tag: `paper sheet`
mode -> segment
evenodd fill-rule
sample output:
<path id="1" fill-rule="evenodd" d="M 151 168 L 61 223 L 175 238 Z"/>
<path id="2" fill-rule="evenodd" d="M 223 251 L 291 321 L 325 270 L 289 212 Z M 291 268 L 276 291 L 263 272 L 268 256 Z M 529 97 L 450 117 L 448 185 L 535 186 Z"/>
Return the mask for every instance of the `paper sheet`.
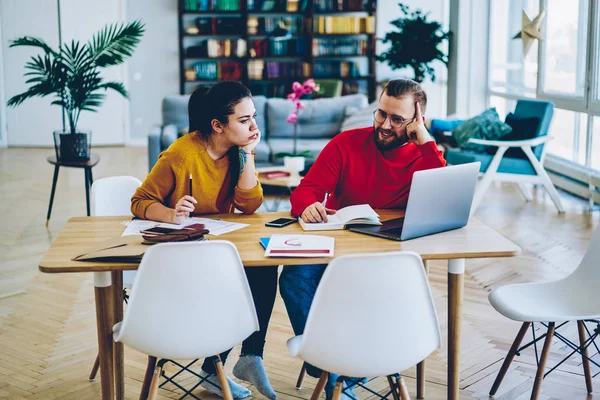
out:
<path id="1" fill-rule="evenodd" d="M 148 229 L 154 227 L 162 227 L 176 229 L 180 229 L 186 226 L 198 223 L 204 224 L 210 235 L 218 236 L 249 226 L 248 224 L 244 224 L 224 221 L 215 219 L 194 217 L 192 218 L 188 218 L 184 223 L 179 225 L 146 220 L 136 220 L 128 221 L 127 227 L 121 236 L 139 235 L 141 230 Z"/>

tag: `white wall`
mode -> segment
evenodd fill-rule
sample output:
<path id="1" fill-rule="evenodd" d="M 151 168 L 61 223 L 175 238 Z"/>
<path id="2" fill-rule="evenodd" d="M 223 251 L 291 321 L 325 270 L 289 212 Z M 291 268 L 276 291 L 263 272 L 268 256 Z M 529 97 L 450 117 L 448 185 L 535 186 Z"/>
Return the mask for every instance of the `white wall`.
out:
<path id="1" fill-rule="evenodd" d="M 447 69 L 444 64 L 440 62 L 433 63 L 436 76 L 436 81 L 432 82 L 428 79 L 423 85 L 428 97 L 428 106 L 426 118 L 432 118 L 446 116 L 446 95 Z M 444 30 L 448 31 L 449 21 L 449 0 L 403 0 L 402 3 L 406 5 L 413 11 L 420 8 L 425 13 L 430 12 L 429 19 L 441 22 Z M 393 0 L 378 0 L 377 9 L 377 38 L 383 38 L 388 31 L 396 31 L 397 29 L 389 23 L 400 17 L 401 13 L 398 5 L 399 1 Z M 413 69 L 392 70 L 387 63 L 377 62 L 376 74 L 378 82 L 384 82 L 390 79 L 402 78 L 403 77 L 414 78 Z M 376 50 L 378 54 L 386 50 L 388 45 L 384 44 L 381 41 L 377 41 Z"/>
<path id="2" fill-rule="evenodd" d="M 17 47 L 9 49 L 10 41 L 23 36 L 31 36 L 40 37 L 56 50 L 58 43 L 58 6 L 56 0 L 0 0 L 0 12 L 2 35 L 2 66 L 4 70 L 3 85 L 7 99 L 28 89 L 24 66 L 33 55 L 43 54 L 38 48 Z M 7 143 L 11 146 L 53 146 L 52 132 L 62 128 L 61 108 L 50 104 L 56 98 L 52 97 L 28 99 L 16 108 L 6 109 Z M 92 0 L 60 0 L 60 10 L 62 38 L 63 43 L 69 43 L 74 39 L 84 43 L 91 39 L 92 35 L 108 23 L 115 23 L 123 20 L 125 0 L 105 0 L 100 2 Z M 78 129 L 92 131 L 92 144 L 97 145 L 124 144 L 128 125 L 126 100 L 110 89 L 97 113 L 86 111 L 81 113 Z M 100 71 L 105 81 L 115 81 L 126 82 L 125 66 L 118 66 Z"/>
<path id="3" fill-rule="evenodd" d="M 161 111 L 161 104 L 163 97 L 179 93 L 179 68 L 177 10 L 177 1 L 171 0 L 127 0 L 127 20 L 132 21 L 141 18 L 146 25 L 144 37 L 128 63 L 128 88 L 131 98 L 129 103 L 130 133 L 129 144 L 145 145 L 147 141 L 147 135 L 153 125 L 162 124 Z"/>

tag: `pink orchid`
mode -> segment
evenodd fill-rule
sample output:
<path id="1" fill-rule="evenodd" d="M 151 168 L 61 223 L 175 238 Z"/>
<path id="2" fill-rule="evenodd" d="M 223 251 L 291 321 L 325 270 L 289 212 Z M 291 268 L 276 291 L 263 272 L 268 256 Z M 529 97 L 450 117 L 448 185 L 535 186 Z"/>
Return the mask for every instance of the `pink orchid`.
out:
<path id="1" fill-rule="evenodd" d="M 301 96 L 305 94 L 310 94 L 319 90 L 319 86 L 315 82 L 312 78 L 305 81 L 303 85 L 298 82 L 294 82 L 292 85 L 292 92 L 287 95 L 287 99 L 291 100 L 294 104 L 294 109 L 287 118 L 286 122 L 292 124 L 296 124 L 298 120 L 298 111 L 304 107 L 303 103 L 300 100 Z"/>

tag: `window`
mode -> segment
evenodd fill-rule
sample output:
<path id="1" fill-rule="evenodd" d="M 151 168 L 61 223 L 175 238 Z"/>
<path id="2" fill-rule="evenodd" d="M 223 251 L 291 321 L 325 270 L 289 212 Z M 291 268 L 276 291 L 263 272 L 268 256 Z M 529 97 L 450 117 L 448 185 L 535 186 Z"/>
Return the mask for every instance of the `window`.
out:
<path id="1" fill-rule="evenodd" d="M 538 49 L 536 40 L 525 58 L 523 54 L 523 45 L 521 40 L 513 40 L 513 37 L 522 29 L 522 10 L 526 12 L 531 20 L 539 13 L 539 0 L 495 0 L 490 2 L 490 15 L 493 16 L 490 20 L 490 89 L 495 92 L 528 96 L 534 98 L 537 85 L 537 59 Z"/>
<path id="2" fill-rule="evenodd" d="M 544 41 L 542 42 L 540 70 L 541 74 L 541 91 L 547 94 L 556 94 L 577 97 L 583 99 L 585 84 L 588 23 L 588 0 L 580 0 L 572 2 L 548 2 L 546 16 L 543 29 L 544 35 Z"/>
<path id="3" fill-rule="evenodd" d="M 489 32 L 489 102 L 501 116 L 513 110 L 517 98 L 539 98 L 555 103 L 554 115 L 549 134 L 554 138 L 547 145 L 548 157 L 556 156 L 586 167 L 600 170 L 600 5 L 597 1 L 579 0 L 568 2 L 545 0 L 489 0 L 490 13 Z M 527 55 L 523 55 L 523 41 L 511 39 L 521 30 L 523 10 L 532 21 L 542 8 L 547 11 L 541 29 L 543 40 L 534 42 Z"/>
<path id="4" fill-rule="evenodd" d="M 593 169 L 600 170 L 600 117 L 594 117 L 593 120 L 592 148 L 591 152 L 591 156 L 590 165 Z"/>

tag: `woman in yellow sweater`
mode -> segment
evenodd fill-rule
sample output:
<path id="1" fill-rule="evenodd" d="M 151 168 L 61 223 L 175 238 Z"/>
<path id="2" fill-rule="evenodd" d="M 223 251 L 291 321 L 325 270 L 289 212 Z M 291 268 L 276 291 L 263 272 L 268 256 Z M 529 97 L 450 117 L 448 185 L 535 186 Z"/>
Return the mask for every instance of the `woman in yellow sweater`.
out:
<path id="1" fill-rule="evenodd" d="M 263 190 L 257 179 L 254 163 L 254 149 L 259 142 L 261 135 L 255 120 L 256 112 L 250 91 L 241 83 L 225 81 L 217 84 L 208 89 L 199 89 L 191 94 L 188 105 L 190 133 L 176 140 L 160 157 L 142 185 L 132 197 L 131 213 L 140 218 L 179 224 L 191 215 L 234 212 L 235 208 L 247 214 L 255 212 L 263 202 Z M 256 386 L 259 391 L 270 399 L 275 400 L 276 395 L 269 382 L 262 361 L 266 333 L 275 300 L 277 287 L 277 267 L 254 267 L 245 269 L 252 292 L 260 328 L 242 343 L 241 357 L 232 370 L 235 376 Z M 208 379 L 201 384 L 204 388 L 222 397 L 221 390 L 214 365 L 215 356 L 204 360 L 200 375 Z M 252 394 L 249 390 L 229 379 L 229 383 L 234 398 L 243 398 Z M 193 197 L 189 195 L 189 178 L 191 174 L 193 185 Z M 229 351 L 220 355 L 224 364 Z"/>

